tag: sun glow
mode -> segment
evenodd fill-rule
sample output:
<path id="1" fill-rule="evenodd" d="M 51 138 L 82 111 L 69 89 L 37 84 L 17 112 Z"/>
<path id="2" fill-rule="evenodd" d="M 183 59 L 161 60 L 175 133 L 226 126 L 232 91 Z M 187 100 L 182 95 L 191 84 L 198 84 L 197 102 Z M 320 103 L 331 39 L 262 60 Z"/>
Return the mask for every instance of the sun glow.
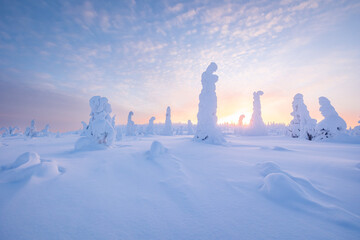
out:
<path id="1" fill-rule="evenodd" d="M 220 124 L 226 124 L 224 123 L 233 124 L 238 124 L 239 117 L 243 114 L 244 116 L 245 114 L 245 119 L 244 117 L 243 122 L 244 125 L 248 125 L 250 122 L 251 117 L 252 113 L 248 112 L 243 112 L 245 111 L 240 112 L 241 111 L 234 113 L 234 114 L 219 118 L 217 123 Z"/>

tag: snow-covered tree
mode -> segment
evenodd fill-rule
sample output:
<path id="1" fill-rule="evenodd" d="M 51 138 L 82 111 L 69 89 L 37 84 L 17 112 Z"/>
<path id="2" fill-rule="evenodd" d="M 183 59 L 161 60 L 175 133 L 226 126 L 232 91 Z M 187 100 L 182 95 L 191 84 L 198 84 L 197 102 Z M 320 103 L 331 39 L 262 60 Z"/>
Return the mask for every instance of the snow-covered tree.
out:
<path id="1" fill-rule="evenodd" d="M 171 118 L 171 110 L 169 106 L 168 105 L 166 112 L 166 116 L 165 125 L 163 130 L 162 135 L 169 136 L 173 135 L 173 132 Z"/>
<path id="2" fill-rule="evenodd" d="M 131 111 L 130 110 L 128 117 L 128 119 L 126 129 L 126 136 L 135 136 L 135 125 L 133 119 L 132 121 L 132 116 L 135 114 Z"/>
<path id="3" fill-rule="evenodd" d="M 88 125 L 83 121 L 81 123 L 83 127 L 80 134 L 81 136 L 85 136 L 88 129 Z"/>
<path id="4" fill-rule="evenodd" d="M 239 127 L 243 127 L 244 126 L 243 121 L 243 120 L 245 117 L 245 116 L 243 113 L 241 116 L 240 114 L 238 121 L 238 125 Z"/>
<path id="5" fill-rule="evenodd" d="M 30 126 L 26 128 L 26 129 L 24 133 L 25 136 L 30 137 L 36 137 L 37 135 L 36 129 L 35 126 L 35 120 L 32 120 Z"/>
<path id="6" fill-rule="evenodd" d="M 75 149 L 81 149 L 90 147 L 96 147 L 96 144 L 106 146 L 112 145 L 116 138 L 116 134 L 115 127 L 109 114 L 112 112 L 111 106 L 108 102 L 108 100 L 106 97 L 94 96 L 89 100 L 89 104 L 91 109 L 90 118 L 88 126 L 86 129 L 86 137 L 81 138 L 77 141 L 75 145 Z"/>
<path id="7" fill-rule="evenodd" d="M 183 135 L 183 126 L 179 126 L 176 130 L 176 135 Z"/>
<path id="8" fill-rule="evenodd" d="M 192 120 L 188 120 L 187 127 L 187 134 L 189 135 L 193 135 L 194 134 L 193 125 L 191 121 Z"/>
<path id="9" fill-rule="evenodd" d="M 304 104 L 303 95 L 299 93 L 294 96 L 292 104 L 293 112 L 290 114 L 294 117 L 293 119 L 290 123 L 288 130 L 289 135 L 294 138 L 301 138 L 309 140 L 311 140 L 315 137 L 316 120 L 311 118 L 307 109 L 307 106 Z"/>
<path id="10" fill-rule="evenodd" d="M 154 116 L 149 119 L 149 123 L 146 129 L 146 134 L 149 135 L 153 135 L 154 133 L 154 122 L 155 118 Z"/>
<path id="11" fill-rule="evenodd" d="M 217 103 L 216 88 L 215 84 L 218 80 L 218 76 L 213 73 L 217 70 L 217 66 L 213 61 L 203 73 L 201 79 L 202 84 L 202 88 L 201 92 L 199 96 L 199 108 L 197 116 L 198 121 L 196 133 L 193 140 L 200 141 L 215 144 L 219 144 L 225 142 L 225 141 L 220 130 L 217 126 L 217 117 L 216 113 L 217 109 Z"/>
<path id="12" fill-rule="evenodd" d="M 319 99 L 320 109 L 319 109 L 324 118 L 324 119 L 317 124 L 316 129 L 316 139 L 321 140 L 335 137 L 340 134 L 345 132 L 347 127 L 347 125 L 345 121 L 341 118 L 335 110 L 335 109 L 331 104 L 329 100 L 325 97 L 320 97 Z"/>
<path id="13" fill-rule="evenodd" d="M 244 129 L 244 125 L 243 120 L 245 117 L 245 115 L 243 114 L 239 116 L 237 127 L 236 125 L 235 128 L 234 133 L 237 135 L 241 135 L 243 133 Z"/>
<path id="14" fill-rule="evenodd" d="M 353 128 L 355 129 L 352 129 L 351 134 L 352 135 L 356 136 L 360 136 L 360 125 L 357 126 Z M 360 124 L 360 121 L 357 122 Z"/>
<path id="15" fill-rule="evenodd" d="M 260 96 L 264 94 L 264 92 L 262 91 L 258 91 L 253 93 L 253 112 L 247 132 L 246 130 L 247 135 L 259 135 L 257 136 L 263 135 L 267 135 L 266 127 L 263 121 L 261 114 L 261 107 Z"/>
<path id="16" fill-rule="evenodd" d="M 50 126 L 51 125 L 47 124 L 46 125 L 42 131 L 41 129 L 40 135 L 43 136 L 49 136 L 50 130 L 49 132 Z"/>

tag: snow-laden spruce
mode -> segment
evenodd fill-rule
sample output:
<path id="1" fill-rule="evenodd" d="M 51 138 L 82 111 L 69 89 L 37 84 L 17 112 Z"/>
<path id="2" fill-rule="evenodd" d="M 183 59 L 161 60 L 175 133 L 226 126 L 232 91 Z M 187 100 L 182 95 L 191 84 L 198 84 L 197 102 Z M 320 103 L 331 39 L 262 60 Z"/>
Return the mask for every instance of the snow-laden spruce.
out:
<path id="1" fill-rule="evenodd" d="M 245 115 L 243 114 L 239 116 L 238 123 L 236 127 L 235 128 L 234 133 L 237 135 L 241 135 L 243 133 L 244 129 L 244 125 L 243 121 L 245 117 Z"/>
<path id="2" fill-rule="evenodd" d="M 146 134 L 149 135 L 153 135 L 154 133 L 154 122 L 155 118 L 154 116 L 149 119 L 149 123 L 146 129 Z"/>
<path id="3" fill-rule="evenodd" d="M 317 124 L 316 129 L 316 139 L 321 140 L 335 137 L 342 133 L 346 132 L 347 125 L 345 121 L 341 118 L 335 110 L 335 109 L 331 104 L 329 100 L 325 97 L 320 97 L 319 99 L 320 109 L 319 109 L 324 118 L 324 119 Z"/>
<path id="4" fill-rule="evenodd" d="M 112 145 L 116 138 L 115 123 L 115 117 L 111 117 L 110 114 L 112 111 L 111 106 L 108 102 L 108 100 L 106 97 L 94 96 L 89 100 L 89 104 L 91 109 L 90 118 L 88 126 L 86 129 L 85 137 L 80 138 L 75 144 L 75 149 L 77 150 L 97 148 L 99 145 L 104 146 L 108 146 Z"/>
<path id="5" fill-rule="evenodd" d="M 166 112 L 166 116 L 165 125 L 163 130 L 162 135 L 169 136 L 173 135 L 172 125 L 171 118 L 171 110 L 169 106 L 168 105 Z"/>
<path id="6" fill-rule="evenodd" d="M 194 134 L 193 125 L 191 121 L 192 120 L 188 120 L 187 127 L 187 134 L 189 135 L 193 135 Z"/>
<path id="7" fill-rule="evenodd" d="M 293 116 L 293 120 L 291 120 L 288 130 L 289 135 L 294 138 L 300 138 L 310 140 L 311 140 L 315 137 L 316 120 L 311 118 L 308 111 L 307 106 L 304 104 L 303 95 L 299 93 L 294 96 L 292 104 L 293 112 L 290 114 Z"/>
<path id="8" fill-rule="evenodd" d="M 35 126 L 35 120 L 32 120 L 30 126 L 26 128 L 26 129 L 24 133 L 25 136 L 30 137 L 36 137 L 37 135 L 36 129 Z"/>
<path id="9" fill-rule="evenodd" d="M 38 134 L 41 136 L 46 137 L 50 135 L 50 131 L 49 128 L 50 130 L 50 125 L 48 124 L 47 123 L 43 130 L 40 130 L 42 131 Z"/>
<path id="10" fill-rule="evenodd" d="M 261 115 L 261 107 L 260 96 L 264 94 L 264 92 L 262 91 L 258 91 L 253 93 L 253 113 L 250 122 L 249 126 L 246 132 L 247 135 L 252 135 L 256 136 L 267 135 L 267 131 Z"/>
<path id="11" fill-rule="evenodd" d="M 8 128 L 4 127 L 0 128 L 0 134 L 2 131 L 2 137 L 15 136 L 19 134 L 15 131 L 19 131 L 20 130 L 19 127 L 15 126 L 16 127 L 9 126 Z"/>
<path id="12" fill-rule="evenodd" d="M 351 132 L 351 135 L 356 136 L 360 136 L 360 125 L 359 125 L 355 127 L 354 128 Z M 360 121 L 357 122 L 360 124 Z"/>
<path id="13" fill-rule="evenodd" d="M 132 121 L 132 117 L 134 114 L 131 110 L 128 115 L 128 119 L 126 129 L 126 136 L 135 136 L 135 125 L 133 119 Z"/>
<path id="14" fill-rule="evenodd" d="M 214 144 L 219 144 L 225 142 L 225 141 L 220 130 L 217 126 L 217 117 L 216 113 L 217 109 L 217 103 L 216 88 L 215 84 L 218 80 L 218 76 L 213 73 L 217 70 L 217 66 L 213 61 L 202 74 L 201 81 L 202 85 L 202 89 L 199 98 L 199 107 L 197 117 L 198 121 L 196 133 L 194 137 L 195 141 L 201 141 Z"/>

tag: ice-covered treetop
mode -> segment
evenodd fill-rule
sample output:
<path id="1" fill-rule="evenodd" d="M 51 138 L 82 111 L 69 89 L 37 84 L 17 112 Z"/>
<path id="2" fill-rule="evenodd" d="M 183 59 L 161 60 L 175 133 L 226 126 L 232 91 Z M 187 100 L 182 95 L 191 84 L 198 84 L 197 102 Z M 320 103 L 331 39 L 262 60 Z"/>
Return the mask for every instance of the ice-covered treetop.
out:
<path id="1" fill-rule="evenodd" d="M 154 116 L 150 118 L 149 121 L 150 122 L 154 122 L 154 121 L 156 118 Z"/>
<path id="2" fill-rule="evenodd" d="M 130 111 L 128 116 L 128 120 L 132 120 L 131 119 L 134 114 L 132 111 Z"/>
<path id="3" fill-rule="evenodd" d="M 262 91 L 258 91 L 253 93 L 254 99 L 257 98 L 258 100 L 260 96 L 264 94 L 264 92 Z"/>
<path id="4" fill-rule="evenodd" d="M 217 70 L 217 64 L 213 62 L 212 61 L 208 67 L 207 66 L 206 72 L 211 74 Z"/>
<path id="5" fill-rule="evenodd" d="M 218 80 L 218 76 L 214 74 L 213 73 L 217 70 L 217 66 L 216 63 L 212 62 L 207 68 L 205 72 L 203 72 L 201 80 L 203 88 L 206 92 L 214 92 L 215 90 L 215 84 Z"/>
<path id="6" fill-rule="evenodd" d="M 92 112 L 92 114 L 103 112 L 103 111 L 109 114 L 112 112 L 111 106 L 108 102 L 108 100 L 106 97 L 94 96 L 89 100 L 89 102 Z"/>
<path id="7" fill-rule="evenodd" d="M 320 109 L 319 109 L 322 115 L 326 118 L 332 116 L 338 116 L 338 114 L 335 110 L 335 109 L 331 104 L 330 100 L 329 100 L 325 97 L 320 97 L 319 99 Z"/>
<path id="8" fill-rule="evenodd" d="M 296 100 L 302 100 L 303 102 L 303 95 L 301 93 L 297 93 L 294 97 L 293 99 Z"/>
<path id="9" fill-rule="evenodd" d="M 166 111 L 166 115 L 167 115 L 171 113 L 171 109 L 170 106 L 168 106 Z"/>

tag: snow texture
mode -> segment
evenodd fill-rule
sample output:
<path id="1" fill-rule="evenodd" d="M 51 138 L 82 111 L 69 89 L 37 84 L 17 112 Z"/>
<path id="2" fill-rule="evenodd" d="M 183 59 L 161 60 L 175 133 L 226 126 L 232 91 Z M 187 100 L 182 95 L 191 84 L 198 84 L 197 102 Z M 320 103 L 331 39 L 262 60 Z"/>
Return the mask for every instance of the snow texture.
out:
<path id="1" fill-rule="evenodd" d="M 168 106 L 166 110 L 166 116 L 165 125 L 163 130 L 162 135 L 169 136 L 173 135 L 173 132 L 171 118 L 171 110 L 169 106 Z"/>
<path id="2" fill-rule="evenodd" d="M 201 78 L 202 88 L 201 92 L 199 96 L 199 107 L 197 116 L 198 122 L 195 137 L 194 135 L 194 140 L 213 144 L 221 144 L 225 142 L 225 140 L 220 130 L 217 126 L 217 117 L 216 113 L 217 109 L 217 103 L 216 88 L 215 84 L 218 80 L 218 76 L 213 73 L 217 70 L 217 66 L 213 61 L 202 74 Z"/>
<path id="3" fill-rule="evenodd" d="M 324 119 L 317 124 L 316 129 L 316 140 L 322 140 L 334 138 L 344 133 L 347 127 L 347 125 L 345 121 L 341 118 L 335 110 L 335 109 L 331 104 L 329 100 L 325 97 L 320 97 L 319 99 L 320 109 L 319 109 L 324 118 Z"/>
<path id="4" fill-rule="evenodd" d="M 246 135 L 250 135 L 257 136 L 267 135 L 267 131 L 261 115 L 261 106 L 260 97 L 265 93 L 262 91 L 258 91 L 253 93 L 253 113 L 248 127 L 246 130 Z"/>
<path id="5" fill-rule="evenodd" d="M 307 109 L 307 106 L 304 104 L 303 95 L 299 93 L 294 96 L 292 104 L 293 112 L 290 114 L 293 116 L 293 120 L 291 121 L 288 129 L 289 133 L 290 136 L 294 138 L 300 138 L 304 139 L 311 140 L 315 137 L 316 120 L 311 118 Z"/>
<path id="6" fill-rule="evenodd" d="M 126 136 L 135 136 L 135 125 L 133 119 L 132 121 L 132 117 L 134 114 L 131 110 L 128 115 L 128 119 L 126 129 Z"/>
<path id="7" fill-rule="evenodd" d="M 74 144 L 81 132 L 63 133 L 61 138 L 48 137 L 28 139 L 24 136 L 0 139 L 0 239 L 55 239 L 101 239 L 197 239 L 201 240 L 230 239 L 290 239 L 294 240 L 311 239 L 322 240 L 335 239 L 358 240 L 360 236 L 359 217 L 360 213 L 359 176 L 360 170 L 359 145 L 309 141 L 297 141 L 284 136 L 267 136 L 251 137 L 226 135 L 227 143 L 220 146 L 193 143 L 192 136 L 163 136 L 155 135 L 142 138 L 126 138 L 126 144 L 115 143 L 112 147 L 100 151 L 82 152 L 73 151 Z M 27 152 L 26 156 L 18 157 Z"/>
<path id="8" fill-rule="evenodd" d="M 89 150 L 93 148 L 97 148 L 96 145 L 110 146 L 113 144 L 116 138 L 116 133 L 113 118 L 110 117 L 110 113 L 112 112 L 111 106 L 108 102 L 108 100 L 106 97 L 94 96 L 89 100 L 89 104 L 91 109 L 90 118 L 88 126 L 86 130 L 86 136 L 78 140 L 75 144 L 75 150 Z"/>
<path id="9" fill-rule="evenodd" d="M 149 135 L 153 135 L 154 133 L 154 124 L 155 118 L 154 116 L 150 118 L 149 121 L 148 125 L 146 129 L 146 134 Z"/>

